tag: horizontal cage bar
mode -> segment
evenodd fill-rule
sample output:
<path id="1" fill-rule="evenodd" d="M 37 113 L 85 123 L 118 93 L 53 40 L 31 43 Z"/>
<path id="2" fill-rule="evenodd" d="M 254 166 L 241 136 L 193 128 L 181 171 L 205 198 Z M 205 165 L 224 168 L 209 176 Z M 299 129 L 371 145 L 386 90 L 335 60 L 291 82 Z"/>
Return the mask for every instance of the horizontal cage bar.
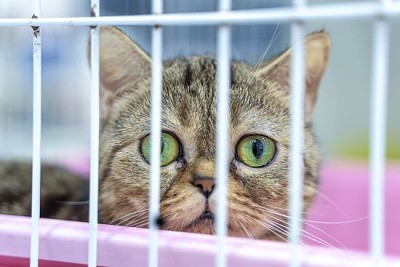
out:
<path id="1" fill-rule="evenodd" d="M 198 25 L 235 24 L 248 24 L 269 23 L 324 20 L 365 19 L 384 17 L 399 17 L 400 13 L 400 3 L 397 2 L 390 5 L 382 5 L 378 3 L 358 3 L 328 4 L 315 6 L 305 7 L 298 10 L 290 7 L 284 8 L 259 9 L 251 10 L 231 11 L 222 13 L 218 12 L 189 13 L 146 15 L 124 16 L 90 17 L 56 18 L 40 18 L 36 19 L 16 18 L 0 18 L 0 26 L 43 26 L 50 25 L 69 26 L 73 27 L 75 26 L 134 25 L 138 26 L 171 25 L 179 26 Z"/>

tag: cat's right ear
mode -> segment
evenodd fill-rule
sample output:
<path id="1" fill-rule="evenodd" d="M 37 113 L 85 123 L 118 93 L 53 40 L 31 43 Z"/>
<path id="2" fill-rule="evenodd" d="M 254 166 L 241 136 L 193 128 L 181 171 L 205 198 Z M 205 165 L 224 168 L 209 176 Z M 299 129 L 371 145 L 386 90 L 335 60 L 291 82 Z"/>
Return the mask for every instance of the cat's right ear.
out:
<path id="1" fill-rule="evenodd" d="M 151 73 L 151 58 L 136 44 L 126 35 L 121 31 L 114 27 L 100 27 L 100 78 L 102 89 L 104 89 L 110 93 L 114 94 L 124 89 L 126 85 L 139 82 L 150 77 Z"/>

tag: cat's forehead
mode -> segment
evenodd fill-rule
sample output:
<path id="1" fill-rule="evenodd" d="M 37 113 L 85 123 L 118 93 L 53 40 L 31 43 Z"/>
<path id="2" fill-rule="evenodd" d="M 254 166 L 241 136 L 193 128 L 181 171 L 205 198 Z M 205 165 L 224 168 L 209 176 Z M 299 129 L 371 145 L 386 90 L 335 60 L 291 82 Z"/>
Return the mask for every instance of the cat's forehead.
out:
<path id="1" fill-rule="evenodd" d="M 180 59 L 165 63 L 163 78 L 163 116 L 165 125 L 172 127 L 178 124 L 184 128 L 196 129 L 196 133 L 203 135 L 199 138 L 206 138 L 215 137 L 216 113 L 216 84 L 217 64 L 216 60 L 210 57 L 196 57 L 189 59 Z M 285 124 L 289 117 L 286 100 L 279 97 L 279 92 L 270 81 L 261 80 L 255 76 L 254 68 L 238 61 L 231 64 L 231 74 L 230 113 L 232 130 L 249 131 L 247 130 L 259 131 L 276 130 L 278 124 Z"/>
<path id="2" fill-rule="evenodd" d="M 207 101 L 203 104 L 215 104 L 216 100 L 217 64 L 216 60 L 211 57 L 206 57 L 195 57 L 187 59 L 177 59 L 173 61 L 165 63 L 163 74 L 163 91 L 164 97 L 179 98 L 183 97 L 197 102 Z M 271 89 L 266 85 L 265 81 L 260 81 L 255 75 L 254 69 L 246 64 L 237 62 L 231 64 L 231 102 L 249 100 L 253 103 L 258 103 L 270 93 Z"/>

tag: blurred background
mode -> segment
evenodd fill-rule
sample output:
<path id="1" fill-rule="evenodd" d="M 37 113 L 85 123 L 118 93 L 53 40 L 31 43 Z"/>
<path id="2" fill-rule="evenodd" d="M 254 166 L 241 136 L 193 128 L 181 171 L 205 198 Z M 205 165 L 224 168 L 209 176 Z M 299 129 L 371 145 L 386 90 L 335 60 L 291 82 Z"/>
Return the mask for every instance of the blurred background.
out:
<path id="1" fill-rule="evenodd" d="M 315 127 L 323 155 L 327 159 L 368 159 L 369 127 L 372 36 L 372 22 L 367 20 L 335 20 L 306 24 L 307 33 L 324 28 L 332 37 L 332 50 L 330 63 L 321 85 L 318 102 L 314 117 Z M 75 155 L 86 155 L 89 149 L 89 92 L 90 80 L 86 52 L 89 31 L 87 27 L 42 27 L 43 84 L 42 109 L 42 153 L 45 161 L 60 161 Z M 32 30 L 28 27 L 0 27 L 0 159 L 23 158 L 30 159 L 32 146 Z M 290 40 L 290 28 L 284 24 L 234 26 L 232 36 L 233 58 L 255 64 L 260 58 L 268 59 L 288 47 Z M 400 74 L 400 20 L 394 21 L 391 30 L 387 133 L 387 159 L 400 159 L 400 104 Z M 166 27 L 164 33 L 164 58 L 168 59 L 180 56 L 203 54 L 215 55 L 216 47 L 216 27 L 210 26 L 178 27 Z M 90 0 L 42 0 L 42 17 L 65 17 L 88 16 L 90 12 Z M 100 16 L 146 14 L 151 12 L 150 0 L 129 1 L 102 0 Z M 164 12 L 168 13 L 216 11 L 218 7 L 217 0 L 188 1 L 184 0 L 164 0 Z M 31 0 L 2 0 L 0 14 L 1 18 L 28 18 L 32 16 Z M 289 5 L 291 1 L 233 0 L 233 9 L 246 9 L 276 7 Z M 150 53 L 151 35 L 151 27 L 121 27 L 142 47 Z M 309 0 L 310 5 L 339 1 Z"/>

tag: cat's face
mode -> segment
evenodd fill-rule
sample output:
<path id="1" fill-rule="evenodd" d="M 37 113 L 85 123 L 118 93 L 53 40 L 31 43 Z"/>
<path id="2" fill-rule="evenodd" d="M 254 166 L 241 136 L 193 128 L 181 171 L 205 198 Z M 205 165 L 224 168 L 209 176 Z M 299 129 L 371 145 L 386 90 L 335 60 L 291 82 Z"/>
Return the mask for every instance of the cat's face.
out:
<path id="1" fill-rule="evenodd" d="M 290 51 L 257 69 L 242 63 L 233 63 L 231 69 L 231 91 L 229 152 L 228 203 L 229 235 L 236 236 L 273 239 L 286 237 L 287 220 L 290 123 L 289 112 L 288 74 Z M 163 71 L 162 116 L 161 193 L 160 213 L 162 229 L 210 234 L 214 233 L 214 218 L 216 207 L 215 179 L 216 95 L 216 61 L 208 57 L 195 57 L 190 59 L 180 59 L 165 63 Z M 150 98 L 150 58 L 117 29 L 108 27 L 101 30 L 101 52 L 102 110 L 100 218 L 102 222 L 143 227 L 148 227 L 149 168 Z M 320 159 L 312 132 L 310 121 L 318 84 L 326 65 L 329 47 L 328 36 L 324 33 L 315 33 L 306 39 L 307 61 L 306 65 L 307 79 L 304 168 L 304 210 L 309 206 L 316 192 Z"/>

